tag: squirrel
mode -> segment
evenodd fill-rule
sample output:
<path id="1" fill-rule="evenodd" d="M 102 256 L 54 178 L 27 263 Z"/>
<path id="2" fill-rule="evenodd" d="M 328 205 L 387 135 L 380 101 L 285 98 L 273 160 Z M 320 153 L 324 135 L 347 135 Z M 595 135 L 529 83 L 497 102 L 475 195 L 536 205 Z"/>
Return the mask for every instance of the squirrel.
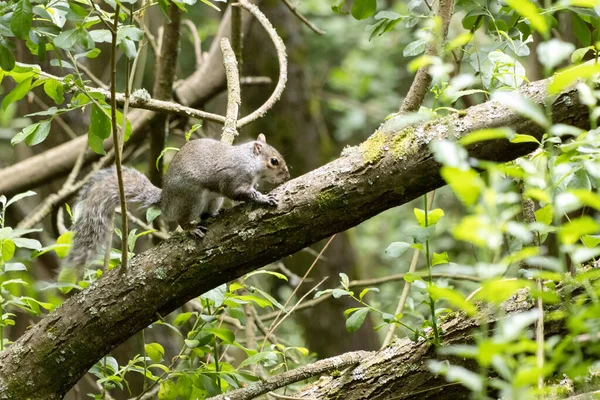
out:
<path id="1" fill-rule="evenodd" d="M 143 208 L 158 206 L 163 217 L 169 221 L 174 221 L 197 237 L 202 238 L 207 230 L 199 221 L 217 215 L 226 197 L 235 201 L 243 201 L 276 207 L 278 203 L 274 195 L 265 195 L 254 189 L 259 179 L 274 184 L 282 183 L 290 178 L 286 162 L 278 151 L 267 143 L 264 135 L 260 134 L 257 140 L 234 146 L 212 139 L 205 138 L 193 140 L 185 144 L 174 157 L 164 178 L 162 190 L 151 183 L 146 176 L 135 169 L 124 167 L 122 171 L 126 202 L 140 203 Z M 100 248 L 107 244 L 111 235 L 111 221 L 114 210 L 120 203 L 118 183 L 115 167 L 99 170 L 81 190 L 78 201 L 82 206 L 81 213 L 75 222 L 72 246 L 58 277 L 59 282 L 75 283 L 81 276 L 86 265 L 96 257 Z"/>

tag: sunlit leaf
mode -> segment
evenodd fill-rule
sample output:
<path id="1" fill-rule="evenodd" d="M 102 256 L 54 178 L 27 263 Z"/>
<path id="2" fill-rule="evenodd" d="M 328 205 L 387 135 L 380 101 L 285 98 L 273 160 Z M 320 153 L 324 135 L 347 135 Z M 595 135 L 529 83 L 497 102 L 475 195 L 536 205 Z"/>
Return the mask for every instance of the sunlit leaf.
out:
<path id="1" fill-rule="evenodd" d="M 544 16 L 540 15 L 537 8 L 534 3 L 528 0 L 504 0 L 508 5 L 522 16 L 528 19 L 532 26 L 539 32 L 543 35 L 547 33 L 549 28 Z"/>
<path id="2" fill-rule="evenodd" d="M 600 224 L 591 217 L 589 216 L 584 216 L 579 218 L 573 219 L 560 227 L 559 232 L 559 236 L 562 242 L 566 244 L 574 244 L 579 240 L 581 236 L 593 234 L 597 233 L 600 228 Z"/>

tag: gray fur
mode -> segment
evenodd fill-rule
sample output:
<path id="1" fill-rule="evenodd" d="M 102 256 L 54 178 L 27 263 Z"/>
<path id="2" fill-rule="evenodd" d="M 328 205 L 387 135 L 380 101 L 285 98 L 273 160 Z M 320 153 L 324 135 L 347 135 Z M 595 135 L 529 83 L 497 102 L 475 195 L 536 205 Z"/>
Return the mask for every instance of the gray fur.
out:
<path id="1" fill-rule="evenodd" d="M 95 174 L 82 189 L 78 198 L 78 202 L 82 203 L 81 212 L 75 222 L 73 229 L 75 233 L 70 251 L 65 261 L 64 268 L 75 268 L 77 276 L 81 277 L 84 267 L 88 264 L 98 255 L 100 248 L 107 244 L 111 233 L 111 220 L 114 210 L 120 203 L 118 184 L 115 167 L 102 170 Z M 153 185 L 145 176 L 135 169 L 124 167 L 123 172 L 126 202 L 140 203 L 145 208 L 160 204 L 160 196 L 161 190 Z"/>
<path id="2" fill-rule="evenodd" d="M 277 184 L 289 179 L 289 172 L 281 154 L 267 144 L 263 134 L 255 141 L 233 147 L 212 139 L 198 139 L 186 143 L 173 159 L 164 178 L 163 190 L 156 187 L 142 174 L 135 169 L 123 168 L 123 177 L 127 202 L 138 203 L 145 208 L 155 205 L 160 207 L 163 216 L 166 220 L 175 221 L 184 229 L 191 229 L 194 234 L 201 237 L 206 229 L 200 226 L 194 230 L 193 222 L 199 222 L 208 216 L 217 215 L 223 203 L 224 196 L 234 200 L 254 202 L 267 205 L 277 205 L 276 198 L 259 193 L 254 187 L 259 179 Z M 83 206 L 73 228 L 75 232 L 70 252 L 65 262 L 64 269 L 75 269 L 75 277 L 81 277 L 84 267 L 98 255 L 100 248 L 106 245 L 110 240 L 111 218 L 114 210 L 120 203 L 117 177 L 114 167 L 102 170 L 95 174 L 82 189 L 78 200 Z M 277 165 L 273 165 L 273 159 L 278 160 Z"/>

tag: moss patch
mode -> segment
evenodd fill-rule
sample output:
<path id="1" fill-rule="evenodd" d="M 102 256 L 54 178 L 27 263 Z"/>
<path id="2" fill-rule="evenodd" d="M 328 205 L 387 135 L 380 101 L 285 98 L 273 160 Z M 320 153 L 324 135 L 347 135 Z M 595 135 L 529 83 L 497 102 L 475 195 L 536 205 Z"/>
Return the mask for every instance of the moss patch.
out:
<path id="1" fill-rule="evenodd" d="M 362 154 L 362 159 L 365 164 L 372 164 L 376 162 L 383 156 L 384 148 L 386 141 L 386 135 L 379 131 L 375 132 L 375 133 L 359 146 L 359 149 Z"/>
<path id="2" fill-rule="evenodd" d="M 415 128 L 411 126 L 404 129 L 396 134 L 392 139 L 390 149 L 393 155 L 397 158 L 401 159 L 411 154 L 411 148 L 415 147 L 414 139 L 415 135 Z"/>

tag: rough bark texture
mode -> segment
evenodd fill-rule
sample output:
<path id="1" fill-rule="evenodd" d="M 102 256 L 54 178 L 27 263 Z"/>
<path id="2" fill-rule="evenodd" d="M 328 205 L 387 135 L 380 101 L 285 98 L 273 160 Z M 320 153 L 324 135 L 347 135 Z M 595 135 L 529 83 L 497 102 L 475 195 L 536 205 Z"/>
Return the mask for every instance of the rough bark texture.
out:
<path id="1" fill-rule="evenodd" d="M 320 399 L 373 400 L 410 399 L 414 400 L 429 399 L 470 399 L 471 392 L 461 384 L 449 385 L 445 378 L 431 373 L 427 366 L 427 362 L 432 359 L 442 360 L 447 359 L 453 364 L 471 368 L 477 367 L 470 360 L 456 357 L 450 358 L 435 354 L 435 348 L 422 338 L 415 343 L 406 337 L 394 341 L 387 347 L 367 358 L 358 365 L 335 377 L 325 376 L 296 396 L 300 398 Z M 470 318 L 462 313 L 457 314 L 441 325 L 444 345 L 471 343 L 473 330 L 479 327 L 481 320 L 489 323 L 489 329 L 494 329 L 495 323 L 501 319 L 532 309 L 534 305 L 528 290 L 523 289 L 502 305 L 502 311 L 490 305 L 480 309 L 476 319 Z M 556 321 L 546 323 L 546 336 L 559 333 L 563 325 Z"/>
<path id="2" fill-rule="evenodd" d="M 542 132 L 535 124 L 497 103 L 489 102 L 460 113 L 400 130 L 393 126 L 399 122 L 391 118 L 359 147 L 346 149 L 341 157 L 326 165 L 280 186 L 273 192 L 279 200 L 278 208 L 265 208 L 252 205 L 243 205 L 227 210 L 210 225 L 208 232 L 202 241 L 180 234 L 133 258 L 127 271 L 113 270 L 85 290 L 70 298 L 59 308 L 30 329 L 17 341 L 0 354 L 0 399 L 58 399 L 101 357 L 129 337 L 157 319 L 157 314 L 166 315 L 189 300 L 217 286 L 299 250 L 334 233 L 343 231 L 385 210 L 413 199 L 444 184 L 438 172 L 439 166 L 432 157 L 427 144 L 436 138 L 461 137 L 476 129 L 497 126 L 511 126 L 520 132 L 540 136 Z M 504 140 L 478 143 L 469 149 L 473 157 L 500 161 L 510 160 L 532 151 L 531 144 L 513 144 Z M 587 107 L 578 104 L 576 91 L 563 94 L 555 103 L 553 114 L 556 123 L 568 123 L 585 127 L 588 121 Z M 547 80 L 531 84 L 522 89 L 522 93 L 537 103 L 543 103 Z"/>

